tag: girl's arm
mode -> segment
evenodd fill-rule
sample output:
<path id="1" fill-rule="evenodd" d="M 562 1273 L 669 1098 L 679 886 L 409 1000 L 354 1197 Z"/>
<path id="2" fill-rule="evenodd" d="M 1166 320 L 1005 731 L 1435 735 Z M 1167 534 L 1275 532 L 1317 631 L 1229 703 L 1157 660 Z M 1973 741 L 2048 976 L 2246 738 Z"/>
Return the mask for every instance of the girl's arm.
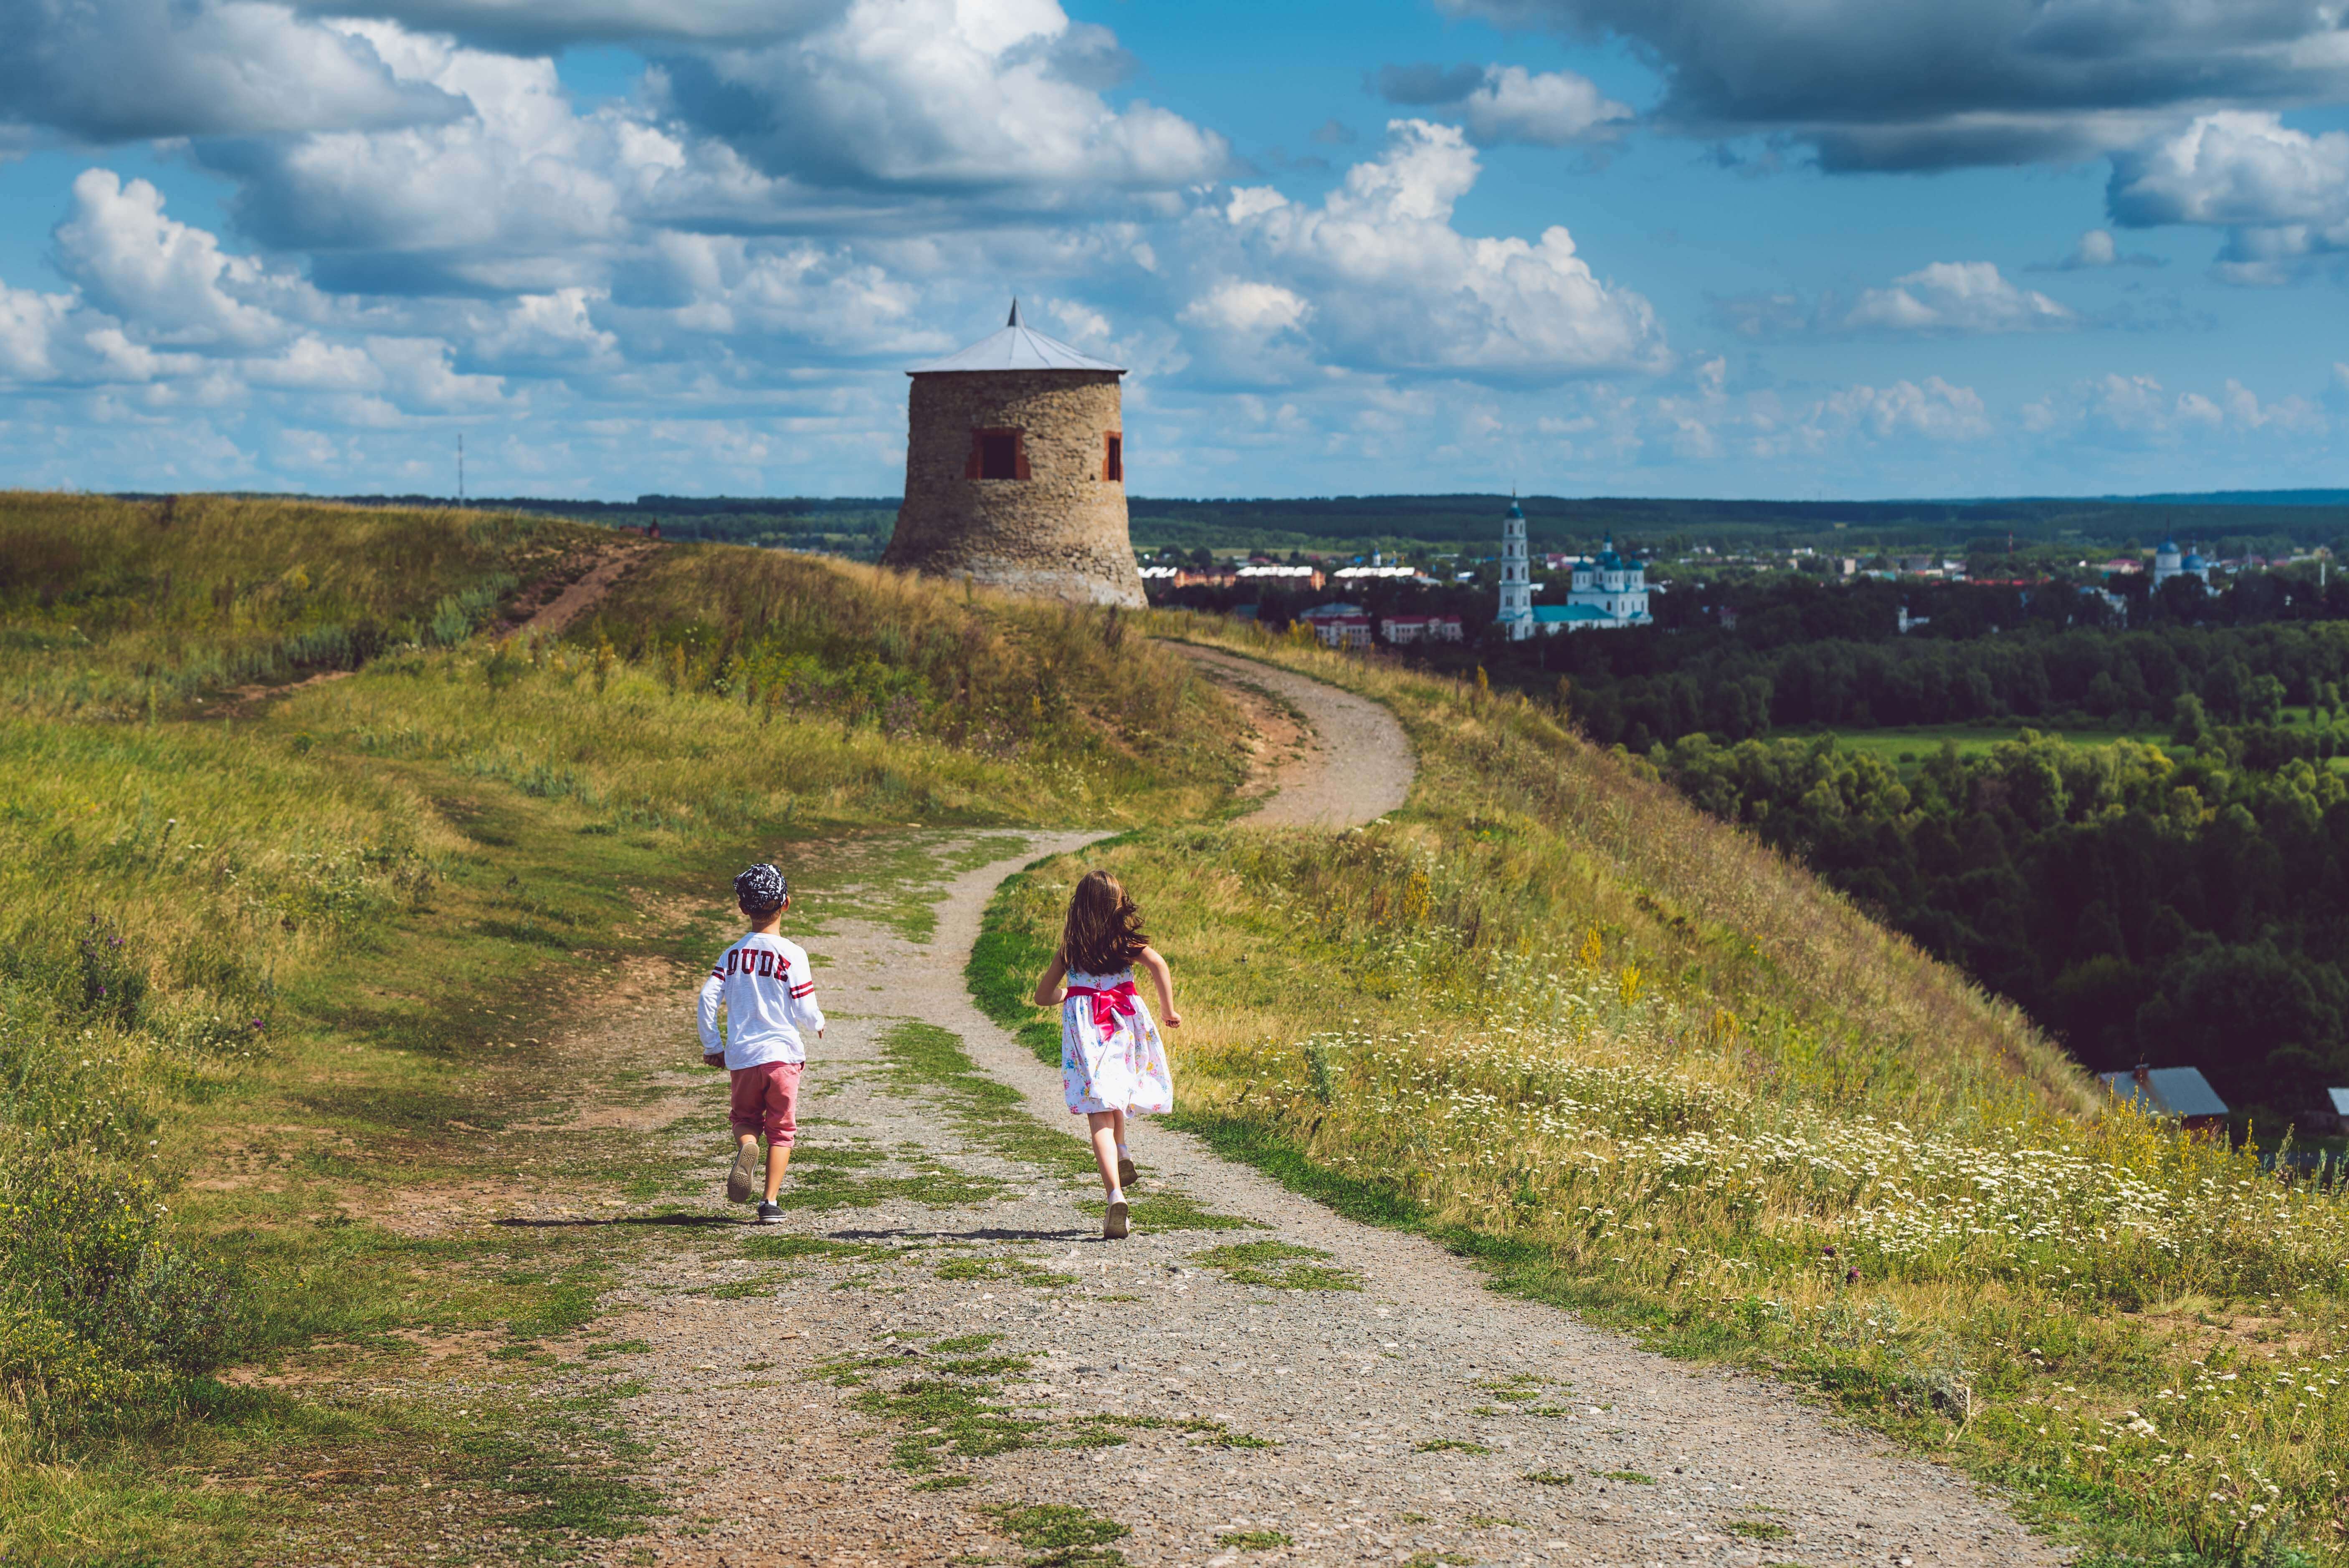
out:
<path id="1" fill-rule="evenodd" d="M 1138 961 L 1149 973 L 1154 985 L 1159 1003 L 1159 1016 L 1166 1027 L 1178 1027 L 1181 1024 L 1180 1015 L 1175 1011 L 1173 998 L 1171 971 L 1164 958 L 1153 948 L 1145 946 L 1138 956 Z"/>
<path id="2" fill-rule="evenodd" d="M 1034 1004 L 1041 1007 L 1058 1006 L 1064 998 L 1062 983 L 1068 972 L 1068 965 L 1064 953 L 1056 953 L 1052 963 L 1037 985 L 1033 997 Z"/>

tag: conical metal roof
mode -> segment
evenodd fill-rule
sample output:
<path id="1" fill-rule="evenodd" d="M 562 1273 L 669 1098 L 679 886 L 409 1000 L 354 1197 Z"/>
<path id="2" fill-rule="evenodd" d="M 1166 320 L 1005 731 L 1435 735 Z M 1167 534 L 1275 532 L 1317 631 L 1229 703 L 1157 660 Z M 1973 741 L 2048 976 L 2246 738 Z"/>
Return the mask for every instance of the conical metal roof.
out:
<path id="1" fill-rule="evenodd" d="M 1022 325 L 1014 299 L 1007 326 L 950 356 L 910 368 L 907 375 L 965 372 L 1058 370 L 1125 373 L 1125 368 L 1085 355 L 1069 345 Z"/>

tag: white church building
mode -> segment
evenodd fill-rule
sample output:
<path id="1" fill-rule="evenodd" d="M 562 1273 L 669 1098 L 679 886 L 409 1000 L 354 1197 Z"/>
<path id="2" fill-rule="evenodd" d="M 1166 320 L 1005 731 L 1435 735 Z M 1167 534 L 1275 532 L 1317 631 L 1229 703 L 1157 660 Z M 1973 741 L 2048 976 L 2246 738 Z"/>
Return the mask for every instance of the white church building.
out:
<path id="1" fill-rule="evenodd" d="M 1612 629 L 1652 624 L 1643 562 L 1617 554 L 1609 534 L 1600 555 L 1573 562 L 1570 591 L 1566 603 L 1533 606 L 1526 540 L 1526 522 L 1520 504 L 1513 500 L 1504 522 L 1498 622 L 1512 641 L 1583 629 Z"/>
<path id="2" fill-rule="evenodd" d="M 2189 576 L 2199 580 L 2207 590 L 2209 585 L 2209 569 L 2206 561 L 2198 553 L 2189 552 L 2182 554 L 2174 539 L 2165 538 L 2157 548 L 2151 581 L 2153 591 L 2158 593 L 2164 583 L 2175 577 Z"/>
<path id="3" fill-rule="evenodd" d="M 1572 567 L 1570 590 L 1565 604 L 1546 605 L 1534 612 L 1537 627 L 1544 635 L 1567 631 L 1618 629 L 1653 624 L 1643 562 L 1616 553 L 1610 534 L 1599 556 L 1576 561 Z"/>

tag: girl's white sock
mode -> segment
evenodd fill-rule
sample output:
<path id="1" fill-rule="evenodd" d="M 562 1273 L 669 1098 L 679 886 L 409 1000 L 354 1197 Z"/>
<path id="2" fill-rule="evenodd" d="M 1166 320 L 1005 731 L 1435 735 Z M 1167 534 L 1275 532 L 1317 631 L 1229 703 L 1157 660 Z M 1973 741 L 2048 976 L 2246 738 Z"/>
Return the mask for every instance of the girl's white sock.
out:
<path id="1" fill-rule="evenodd" d="M 1121 1141 L 1116 1144 L 1117 1154 L 1122 1158 L 1129 1157 L 1129 1150 L 1126 1143 Z"/>
<path id="2" fill-rule="evenodd" d="M 1109 1191 L 1106 1202 L 1112 1204 L 1125 1201 L 1122 1188 L 1113 1187 Z"/>

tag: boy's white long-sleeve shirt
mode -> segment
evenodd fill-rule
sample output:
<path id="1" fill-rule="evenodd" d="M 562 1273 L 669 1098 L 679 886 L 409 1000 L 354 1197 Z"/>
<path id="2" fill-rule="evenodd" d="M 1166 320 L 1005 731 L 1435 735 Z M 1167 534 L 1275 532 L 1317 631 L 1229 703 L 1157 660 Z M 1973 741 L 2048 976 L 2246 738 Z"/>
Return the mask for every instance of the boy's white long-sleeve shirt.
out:
<path id="1" fill-rule="evenodd" d="M 753 932 L 723 953 L 699 992 L 698 1024 L 705 1057 L 724 1051 L 727 1068 L 738 1069 L 776 1061 L 799 1064 L 806 1059 L 802 1031 L 823 1031 L 826 1021 L 815 997 L 809 957 L 800 946 L 777 935 Z M 722 1005 L 729 1026 L 721 1040 L 718 1015 Z"/>

